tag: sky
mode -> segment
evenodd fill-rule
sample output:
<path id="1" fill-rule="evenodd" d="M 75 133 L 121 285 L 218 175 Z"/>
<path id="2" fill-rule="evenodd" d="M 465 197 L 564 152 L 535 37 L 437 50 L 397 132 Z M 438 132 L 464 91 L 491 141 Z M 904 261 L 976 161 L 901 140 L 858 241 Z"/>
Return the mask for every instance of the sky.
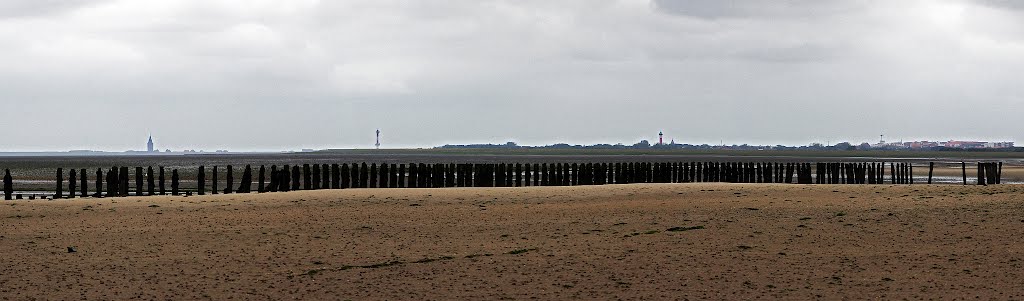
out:
<path id="1" fill-rule="evenodd" d="M 655 142 L 659 131 L 679 143 L 712 144 L 806 145 L 811 143 L 876 142 L 883 133 L 889 141 L 970 139 L 1020 141 L 1024 138 L 1024 2 L 1013 0 L 686 0 L 457 0 L 435 1 L 359 0 L 3 0 L 0 9 L 0 151 L 141 150 L 151 132 L 158 149 L 257 151 L 373 147 L 375 129 L 381 129 L 382 148 L 430 147 L 446 144 L 517 142 L 521 145 Z"/>

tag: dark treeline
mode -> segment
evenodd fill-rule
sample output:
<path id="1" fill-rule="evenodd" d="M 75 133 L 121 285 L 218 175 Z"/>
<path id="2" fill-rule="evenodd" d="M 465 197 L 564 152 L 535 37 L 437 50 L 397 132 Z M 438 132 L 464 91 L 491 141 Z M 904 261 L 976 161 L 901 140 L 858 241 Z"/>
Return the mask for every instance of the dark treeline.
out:
<path id="1" fill-rule="evenodd" d="M 913 164 L 905 163 L 859 162 L 805 163 L 751 162 L 617 162 L 613 163 L 555 163 L 439 164 L 390 164 L 364 163 L 283 165 L 259 166 L 256 192 L 359 188 L 416 188 L 566 186 L 647 183 L 699 183 L 703 182 L 804 184 L 914 184 Z M 92 197 L 122 197 L 132 195 L 166 195 L 165 169 L 160 165 L 158 177 L 154 178 L 154 168 L 135 167 L 133 176 L 128 167 L 112 167 L 104 173 L 103 169 L 96 170 Z M 242 171 L 240 184 L 235 187 L 233 166 L 226 167 L 226 186 L 219 192 L 218 166 L 212 166 L 212 177 L 207 178 L 205 165 L 198 168 L 196 194 L 205 195 L 209 185 L 212 193 L 251 193 L 254 180 L 251 165 L 246 165 Z M 68 191 L 64 191 L 64 168 L 57 168 L 55 198 L 90 196 L 86 170 L 70 169 Z M 1001 184 L 1002 162 L 979 162 L 977 168 L 978 185 Z M 171 169 L 171 195 L 192 195 L 192 190 L 184 191 L 181 187 L 177 169 Z M 4 181 L 5 200 L 20 196 L 14 194 L 11 170 L 5 170 Z M 934 164 L 929 164 L 928 179 L 930 184 Z M 964 184 L 967 184 L 966 164 L 961 164 L 964 171 Z M 134 176 L 134 188 L 128 181 Z"/>

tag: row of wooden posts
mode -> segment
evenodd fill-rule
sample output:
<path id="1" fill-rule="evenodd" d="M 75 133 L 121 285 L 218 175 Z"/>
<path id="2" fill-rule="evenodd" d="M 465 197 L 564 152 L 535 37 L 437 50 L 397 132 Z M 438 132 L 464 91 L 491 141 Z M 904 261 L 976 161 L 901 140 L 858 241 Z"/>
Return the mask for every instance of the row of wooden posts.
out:
<path id="1" fill-rule="evenodd" d="M 885 184 L 886 163 L 817 163 L 812 170 L 812 163 L 722 162 L 667 162 L 657 163 L 637 162 L 633 163 L 437 164 L 308 164 L 267 168 L 259 166 L 256 189 L 259 193 L 298 190 L 361 188 L 414 188 L 560 186 L 649 183 L 680 183 L 703 182 L 827 184 Z M 102 168 L 95 171 L 95 191 L 91 197 L 129 196 L 131 169 L 127 167 L 113 167 L 105 173 Z M 152 168 L 134 167 L 135 195 L 168 195 L 164 167 Z M 234 169 L 229 164 L 224 170 L 227 187 L 219 189 L 219 167 L 212 166 L 211 193 L 251 193 L 253 184 L 253 171 L 250 165 L 244 166 L 239 185 L 235 188 Z M 87 171 L 71 169 L 69 173 L 68 194 L 64 194 L 64 170 L 58 167 L 54 198 L 89 196 Z M 889 184 L 914 184 L 912 165 L 907 163 L 889 163 Z M 978 167 L 978 184 L 1000 184 L 1002 163 L 979 162 Z M 199 166 L 195 193 L 206 195 L 207 181 L 205 166 Z M 178 170 L 173 168 L 170 173 L 170 195 L 182 194 Z M 13 188 L 10 170 L 5 170 L 4 181 L 5 199 L 12 200 Z M 928 184 L 932 182 L 934 163 L 929 163 Z M 966 163 L 963 164 L 964 183 L 966 185 Z"/>

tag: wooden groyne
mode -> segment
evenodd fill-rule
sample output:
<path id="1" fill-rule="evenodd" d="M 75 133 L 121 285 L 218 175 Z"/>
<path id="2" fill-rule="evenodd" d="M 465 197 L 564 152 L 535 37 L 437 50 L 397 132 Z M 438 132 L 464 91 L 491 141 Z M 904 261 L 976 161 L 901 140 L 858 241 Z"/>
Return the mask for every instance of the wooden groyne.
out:
<path id="1" fill-rule="evenodd" d="M 644 183 L 698 183 L 713 182 L 736 183 L 813 184 L 915 184 L 914 164 L 898 162 L 828 162 L 806 163 L 778 162 L 663 162 L 569 163 L 500 163 L 484 164 L 454 163 L 443 164 L 439 163 L 384 164 L 360 162 L 362 163 L 274 165 L 268 167 L 260 164 L 255 181 L 252 165 L 246 165 L 236 186 L 233 166 L 227 165 L 223 170 L 218 166 L 212 166 L 212 174 L 208 178 L 206 166 L 199 166 L 194 188 L 183 189 L 178 169 L 171 169 L 170 195 L 220 193 L 251 193 L 254 180 L 257 193 L 303 190 L 369 188 L 513 187 L 598 185 Z M 97 168 L 91 191 L 86 169 L 70 169 L 67 175 L 70 180 L 65 191 L 65 173 L 63 168 L 56 169 L 56 185 L 51 198 L 100 197 L 167 195 L 165 167 L 159 166 L 154 176 L 154 166 L 143 167 L 112 167 L 106 171 Z M 1002 162 L 977 162 L 977 185 L 1002 184 Z M 12 172 L 7 168 L 4 172 L 4 199 L 9 200 L 19 198 L 14 192 Z M 932 184 L 935 162 L 929 162 L 928 167 L 927 183 Z M 963 172 L 963 184 L 967 185 L 967 162 L 957 162 Z M 223 179 L 219 178 L 221 169 L 226 175 Z M 227 184 L 222 190 L 219 186 L 220 182 Z M 134 188 L 128 181 L 134 177 Z"/>

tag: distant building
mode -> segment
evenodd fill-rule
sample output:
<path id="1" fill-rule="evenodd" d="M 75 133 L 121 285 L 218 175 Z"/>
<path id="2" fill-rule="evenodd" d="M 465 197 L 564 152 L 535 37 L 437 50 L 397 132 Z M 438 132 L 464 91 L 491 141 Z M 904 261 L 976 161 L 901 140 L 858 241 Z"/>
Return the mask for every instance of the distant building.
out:
<path id="1" fill-rule="evenodd" d="M 962 148 L 966 149 L 981 148 L 986 148 L 987 142 L 975 141 L 959 141 L 952 140 L 945 142 L 943 146 L 950 148 Z"/>
<path id="2" fill-rule="evenodd" d="M 153 140 L 151 135 L 150 134 L 147 144 L 147 152 L 155 152 Z"/>
<path id="3" fill-rule="evenodd" d="M 986 147 L 989 148 L 1013 148 L 1015 147 L 1014 142 L 988 142 L 990 143 L 986 143 Z"/>
<path id="4" fill-rule="evenodd" d="M 913 149 L 924 148 L 932 148 L 937 147 L 940 145 L 938 142 L 922 141 L 915 141 L 913 142 L 909 142 L 909 148 L 915 148 Z"/>

